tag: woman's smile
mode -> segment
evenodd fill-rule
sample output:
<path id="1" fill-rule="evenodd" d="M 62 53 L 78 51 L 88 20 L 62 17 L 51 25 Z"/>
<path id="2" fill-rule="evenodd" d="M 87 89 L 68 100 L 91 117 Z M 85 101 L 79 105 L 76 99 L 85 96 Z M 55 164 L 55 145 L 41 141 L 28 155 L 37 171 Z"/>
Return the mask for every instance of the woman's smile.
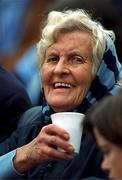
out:
<path id="1" fill-rule="evenodd" d="M 75 86 L 69 83 L 61 82 L 56 82 L 58 83 L 54 83 L 53 86 L 54 93 L 70 93 Z"/>

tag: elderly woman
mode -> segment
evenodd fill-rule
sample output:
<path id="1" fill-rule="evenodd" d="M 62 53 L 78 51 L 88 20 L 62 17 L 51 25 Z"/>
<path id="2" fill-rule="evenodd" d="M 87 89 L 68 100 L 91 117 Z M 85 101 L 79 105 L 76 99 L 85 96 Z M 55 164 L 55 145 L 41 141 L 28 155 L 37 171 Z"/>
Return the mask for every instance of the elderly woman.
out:
<path id="1" fill-rule="evenodd" d="M 122 179 L 122 91 L 120 91 L 117 95 L 104 98 L 104 99 L 91 108 L 91 110 L 86 116 L 84 120 L 84 127 L 96 140 L 96 141 L 103 153 L 104 157 L 101 167 L 104 170 L 109 171 L 109 178 L 112 179 Z"/>
<path id="2" fill-rule="evenodd" d="M 44 101 L 42 106 L 33 108 L 26 112 L 20 120 L 17 130 L 13 133 L 11 137 L 0 145 L 0 155 L 12 151 L 0 158 L 3 159 L 7 158 L 7 165 L 4 170 L 2 167 L 0 177 L 13 177 L 18 176 L 31 179 L 35 178 L 46 179 L 75 179 L 92 178 L 90 177 L 106 178 L 107 175 L 99 168 L 102 160 L 102 156 L 96 146 L 88 136 L 84 134 L 81 143 L 80 153 L 74 157 L 72 155 L 74 148 L 71 144 L 68 143 L 69 135 L 65 130 L 51 123 L 50 115 L 55 112 L 72 111 L 86 113 L 92 105 L 104 96 L 112 94 L 113 96 L 120 88 L 119 82 L 121 79 L 121 66 L 118 60 L 113 42 L 115 38 L 114 33 L 111 31 L 105 30 L 101 24 L 95 21 L 83 10 L 69 10 L 62 12 L 51 11 L 49 14 L 46 25 L 42 32 L 41 40 L 38 44 L 38 50 L 41 67 L 41 74 L 43 83 L 44 95 Z M 55 147 L 63 148 L 65 151 L 61 152 Z M 7 172 L 6 169 L 10 169 Z"/>

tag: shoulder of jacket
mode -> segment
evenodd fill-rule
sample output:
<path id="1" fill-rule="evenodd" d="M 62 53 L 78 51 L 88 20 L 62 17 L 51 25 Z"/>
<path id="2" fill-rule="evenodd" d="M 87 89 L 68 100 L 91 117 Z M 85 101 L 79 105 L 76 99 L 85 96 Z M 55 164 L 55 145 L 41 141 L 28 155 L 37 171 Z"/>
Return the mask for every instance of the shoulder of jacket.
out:
<path id="1" fill-rule="evenodd" d="M 35 106 L 37 107 L 33 107 L 26 111 L 25 110 L 25 114 L 24 112 L 20 119 L 18 123 L 19 128 L 20 126 L 24 126 L 32 124 L 40 123 L 41 122 L 42 110 L 42 106 Z"/>

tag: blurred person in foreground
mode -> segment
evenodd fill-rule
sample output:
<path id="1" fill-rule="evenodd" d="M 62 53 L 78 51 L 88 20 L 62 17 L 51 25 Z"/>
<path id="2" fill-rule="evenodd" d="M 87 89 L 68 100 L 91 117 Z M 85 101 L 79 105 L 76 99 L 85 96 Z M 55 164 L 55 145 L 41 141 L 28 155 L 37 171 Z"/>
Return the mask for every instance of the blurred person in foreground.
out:
<path id="1" fill-rule="evenodd" d="M 101 168 L 109 172 L 109 178 L 111 179 L 115 179 L 117 180 L 122 179 L 122 91 L 120 91 L 117 95 L 104 98 L 104 99 L 91 108 L 91 111 L 86 116 L 84 120 L 84 126 L 85 130 L 91 134 L 95 139 L 103 154 L 104 159 L 101 165 Z"/>
<path id="2" fill-rule="evenodd" d="M 118 60 L 114 44 L 115 35 L 114 35 L 113 31 L 108 31 L 98 22 L 92 19 L 90 15 L 83 10 L 71 10 L 60 12 L 53 11 L 49 13 L 46 25 L 42 31 L 42 35 L 37 47 L 38 47 L 39 60 L 41 67 L 41 75 L 43 84 L 44 96 L 43 106 L 35 107 L 26 112 L 19 121 L 18 128 L 6 141 L 0 144 L 0 155 L 5 155 L 0 157 L 0 163 L 7 162 L 0 170 L 0 177 L 6 178 L 15 177 L 34 179 L 32 178 L 49 179 L 70 179 L 99 178 L 107 179 L 107 174 L 100 169 L 102 159 L 102 155 L 91 138 L 83 133 L 81 144 L 80 153 L 73 157 L 74 147 L 68 143 L 69 135 L 66 131 L 51 123 L 50 115 L 56 112 L 71 111 L 80 112 L 85 114 L 91 106 L 105 96 L 116 94 L 121 87 L 120 81 L 122 77 L 121 65 Z M 62 152 L 58 151 L 57 147 L 63 148 L 66 151 Z"/>
<path id="3" fill-rule="evenodd" d="M 6 71 L 1 65 L 0 67 L 0 142 L 4 141 L 5 139 L 9 137 L 16 128 L 18 123 L 19 119 L 24 112 L 28 109 L 32 107 L 31 102 L 27 93 L 24 87 L 19 81 L 17 78 L 15 78 L 13 74 Z"/>

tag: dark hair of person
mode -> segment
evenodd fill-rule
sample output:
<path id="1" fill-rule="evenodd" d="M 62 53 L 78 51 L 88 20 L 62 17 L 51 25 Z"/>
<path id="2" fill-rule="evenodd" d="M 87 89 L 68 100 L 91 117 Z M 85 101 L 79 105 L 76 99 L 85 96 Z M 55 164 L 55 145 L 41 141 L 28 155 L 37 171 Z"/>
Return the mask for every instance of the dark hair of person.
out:
<path id="1" fill-rule="evenodd" d="M 97 128 L 101 135 L 106 139 L 112 143 L 122 148 L 122 90 L 114 96 L 109 96 L 105 97 L 100 101 L 93 106 L 86 115 L 83 123 L 85 132 L 89 134 L 94 138 L 94 133 L 93 129 L 96 128 Z"/>

